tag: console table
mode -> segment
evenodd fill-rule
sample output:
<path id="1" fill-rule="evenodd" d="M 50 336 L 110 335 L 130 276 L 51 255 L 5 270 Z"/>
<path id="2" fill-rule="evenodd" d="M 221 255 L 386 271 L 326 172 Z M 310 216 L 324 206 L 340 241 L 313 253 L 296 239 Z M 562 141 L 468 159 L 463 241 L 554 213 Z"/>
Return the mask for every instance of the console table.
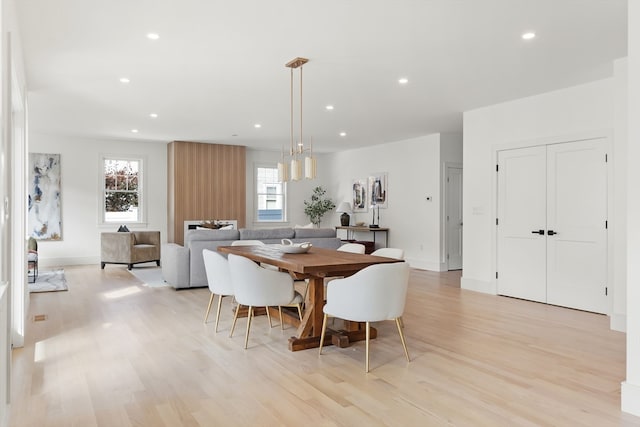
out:
<path id="1" fill-rule="evenodd" d="M 371 228 L 367 226 L 337 226 L 336 229 L 339 230 L 346 230 L 347 234 L 347 240 L 353 240 L 355 233 L 362 232 L 368 232 L 373 233 L 374 250 L 375 249 L 376 237 L 376 233 L 384 233 L 385 237 L 385 247 L 388 247 L 388 236 L 389 228 L 385 228 L 381 227 L 377 228 Z"/>

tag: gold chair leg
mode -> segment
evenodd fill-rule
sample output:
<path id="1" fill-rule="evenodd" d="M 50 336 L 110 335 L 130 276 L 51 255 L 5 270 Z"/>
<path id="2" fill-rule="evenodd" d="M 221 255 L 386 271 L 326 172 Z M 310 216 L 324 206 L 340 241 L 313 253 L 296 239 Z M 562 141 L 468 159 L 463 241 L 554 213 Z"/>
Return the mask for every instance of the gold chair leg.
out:
<path id="1" fill-rule="evenodd" d="M 324 314 L 322 328 L 320 339 L 319 350 L 319 355 L 322 354 L 323 345 L 324 341 L 325 331 L 326 333 L 327 319 L 327 314 Z"/>
<path id="2" fill-rule="evenodd" d="M 282 311 L 281 306 L 278 306 L 279 316 L 280 318 L 281 330 L 284 330 L 284 326 L 283 322 Z"/>
<path id="3" fill-rule="evenodd" d="M 297 307 L 300 321 L 302 321 L 303 320 L 302 309 L 301 310 L 302 304 L 298 304 Z"/>
<path id="4" fill-rule="evenodd" d="M 229 337 L 232 337 L 235 327 L 239 311 L 241 305 L 239 304 L 237 304 L 236 309 L 234 316 L 232 325 Z"/>
<path id="5" fill-rule="evenodd" d="M 219 294 L 218 299 L 216 318 L 214 332 L 216 332 L 217 333 L 219 321 L 220 313 L 221 309 L 221 305 L 223 297 L 224 296 L 220 295 Z"/>
<path id="6" fill-rule="evenodd" d="M 253 311 L 253 308 L 254 307 L 250 306 L 248 307 L 247 324 L 245 340 L 245 344 L 244 348 L 247 349 L 248 347 L 248 341 Z"/>
<path id="7" fill-rule="evenodd" d="M 401 315 L 398 319 L 400 323 L 400 325 L 403 329 L 404 328 L 404 324 L 402 316 Z"/>
<path id="8" fill-rule="evenodd" d="M 267 316 L 268 318 L 270 328 L 272 328 L 273 327 L 271 318 L 270 316 L 269 307 L 265 307 Z"/>
<path id="9" fill-rule="evenodd" d="M 365 372 L 368 373 L 369 371 L 369 356 L 370 336 L 370 323 L 368 320 L 366 323 L 366 353 L 365 368 Z"/>
<path id="10" fill-rule="evenodd" d="M 407 361 L 410 361 L 410 357 L 407 348 L 404 335 L 403 332 L 403 328 L 401 325 L 401 318 L 396 318 L 396 323 L 400 336 L 401 340 L 404 350 Z"/>
<path id="11" fill-rule="evenodd" d="M 208 317 L 214 298 L 215 295 L 212 292 L 210 298 L 208 305 L 205 315 L 204 319 L 204 323 L 206 324 Z"/>

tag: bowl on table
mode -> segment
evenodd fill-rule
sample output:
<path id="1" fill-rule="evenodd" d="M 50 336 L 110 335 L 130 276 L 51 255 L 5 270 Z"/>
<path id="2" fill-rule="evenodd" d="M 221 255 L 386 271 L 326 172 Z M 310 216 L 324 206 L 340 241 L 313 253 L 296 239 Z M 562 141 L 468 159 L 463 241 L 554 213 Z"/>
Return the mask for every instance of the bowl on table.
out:
<path id="1" fill-rule="evenodd" d="M 286 253 L 295 254 L 306 253 L 312 246 L 311 242 L 294 243 L 288 239 L 282 239 L 279 248 L 282 252 Z"/>

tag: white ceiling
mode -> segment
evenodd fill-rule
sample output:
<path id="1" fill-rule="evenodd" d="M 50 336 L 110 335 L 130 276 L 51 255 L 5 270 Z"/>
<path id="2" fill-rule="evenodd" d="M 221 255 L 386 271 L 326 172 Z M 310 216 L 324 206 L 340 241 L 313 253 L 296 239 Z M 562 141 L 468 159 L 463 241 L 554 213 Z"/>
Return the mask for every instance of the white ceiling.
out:
<path id="1" fill-rule="evenodd" d="M 328 152 L 405 139 L 437 132 L 461 132 L 463 111 L 611 76 L 612 60 L 626 56 L 627 0 L 233 0 L 16 0 L 29 92 L 30 127 L 32 131 L 99 138 L 158 141 L 183 140 L 237 144 L 266 149 L 278 149 L 289 144 L 289 71 L 283 64 L 300 55 L 311 60 L 304 68 L 304 137 L 313 136 L 315 151 Z M 519 36 L 528 30 L 537 33 L 535 40 L 525 41 Z M 161 37 L 154 42 L 145 35 L 156 31 Z M 398 78 L 407 77 L 410 83 L 400 87 Z M 118 81 L 125 75 L 132 81 L 126 85 Z M 324 108 L 329 104 L 336 106 L 332 112 Z M 154 120 L 148 116 L 153 112 L 160 116 Z"/>

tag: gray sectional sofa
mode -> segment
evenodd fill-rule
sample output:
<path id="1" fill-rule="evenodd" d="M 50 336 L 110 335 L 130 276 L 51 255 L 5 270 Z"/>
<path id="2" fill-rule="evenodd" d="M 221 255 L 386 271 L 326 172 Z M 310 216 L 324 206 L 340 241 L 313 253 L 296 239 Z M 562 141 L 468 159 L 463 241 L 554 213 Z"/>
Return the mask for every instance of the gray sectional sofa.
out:
<path id="1" fill-rule="evenodd" d="M 237 240 L 259 240 L 267 244 L 274 243 L 280 243 L 283 238 L 289 239 L 296 243 L 303 242 L 311 242 L 313 246 L 325 248 L 336 249 L 341 246 L 341 240 L 336 237 L 336 229 L 332 228 L 273 228 L 267 229 L 213 230 L 188 230 L 185 236 L 185 242 L 184 247 L 174 243 L 165 244 L 162 248 L 162 272 L 164 280 L 176 289 L 182 288 L 203 287 L 207 286 L 207 282 L 202 253 L 203 249 L 216 250 L 218 246 L 227 246 Z"/>

